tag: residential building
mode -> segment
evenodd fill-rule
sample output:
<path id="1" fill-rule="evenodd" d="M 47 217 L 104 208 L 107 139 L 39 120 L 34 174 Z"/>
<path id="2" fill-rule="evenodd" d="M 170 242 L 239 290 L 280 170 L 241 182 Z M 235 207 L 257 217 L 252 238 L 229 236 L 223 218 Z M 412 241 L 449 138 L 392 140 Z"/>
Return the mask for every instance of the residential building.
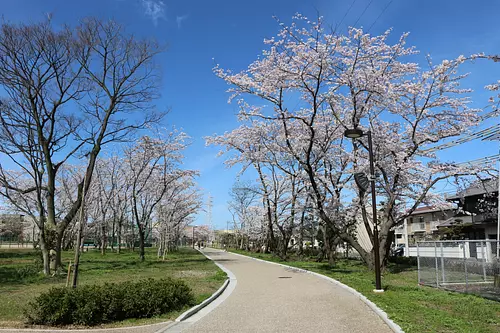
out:
<path id="1" fill-rule="evenodd" d="M 396 246 L 403 244 L 413 245 L 416 241 L 434 240 L 440 238 L 439 230 L 439 226 L 452 220 L 455 213 L 451 207 L 447 209 L 436 208 L 436 207 L 423 206 L 416 209 L 414 211 L 406 220 L 405 224 L 402 225 L 395 228 L 395 242 Z"/>
<path id="2" fill-rule="evenodd" d="M 497 239 L 498 211 L 498 180 L 491 179 L 474 183 L 464 190 L 451 195 L 446 196 L 447 201 L 455 203 L 458 207 L 454 220 L 440 225 L 440 228 L 446 228 L 449 230 L 443 230 L 445 234 L 445 238 L 474 239 Z"/>

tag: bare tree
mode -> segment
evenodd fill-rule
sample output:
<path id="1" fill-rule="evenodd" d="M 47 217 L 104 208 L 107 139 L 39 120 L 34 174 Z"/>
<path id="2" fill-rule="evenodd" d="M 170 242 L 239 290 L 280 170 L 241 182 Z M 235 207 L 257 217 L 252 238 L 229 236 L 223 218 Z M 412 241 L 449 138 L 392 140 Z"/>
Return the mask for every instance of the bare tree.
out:
<path id="1" fill-rule="evenodd" d="M 67 28 L 55 32 L 48 21 L 40 24 L 16 26 L 4 23 L 0 29 L 0 82 L 9 99 L 3 101 L 0 110 L 0 153 L 26 175 L 26 184 L 22 187 L 16 187 L 12 172 L 5 169 L 5 163 L 0 163 L 0 173 L 1 195 L 23 211 L 29 213 L 24 204 L 17 202 L 21 194 L 36 193 L 37 211 L 32 213 L 40 230 L 40 244 L 44 260 L 44 273 L 49 274 L 50 270 L 48 258 L 48 244 L 53 236 L 48 230 L 54 231 L 56 222 L 55 211 L 56 173 L 66 160 L 74 154 L 85 142 L 73 143 L 68 141 L 75 133 L 81 122 L 76 116 L 64 110 L 65 104 L 70 104 L 81 97 L 86 88 L 81 76 L 84 67 L 84 63 L 88 62 L 88 56 L 83 56 L 77 61 L 78 48 L 73 33 Z"/>
<path id="2" fill-rule="evenodd" d="M 82 203 L 82 195 L 91 185 L 92 175 L 97 158 L 104 144 L 129 140 L 135 131 L 161 119 L 162 114 L 154 112 L 151 102 L 158 94 L 159 79 L 153 59 L 161 50 L 155 42 L 125 35 L 121 26 L 112 21 L 104 22 L 94 19 L 87 19 L 75 28 L 53 29 L 50 22 L 28 25 L 16 25 L 4 23 L 0 29 L 0 83 L 7 94 L 0 107 L 0 154 L 14 165 L 18 170 L 7 170 L 5 164 L 0 162 L 0 194 L 23 212 L 33 214 L 40 232 L 40 246 L 43 254 L 45 274 L 49 274 L 48 252 L 50 248 L 56 249 L 56 266 L 61 264 L 61 248 L 64 232 L 76 215 Z M 87 163 L 85 175 L 74 190 L 77 194 L 74 203 L 61 218 L 56 218 L 56 195 L 59 182 L 57 175 L 60 168 L 71 158 L 85 156 Z M 28 209 L 20 196 L 33 193 L 37 209 Z M 20 169 L 24 175 L 23 187 L 19 187 L 14 177 Z M 141 115 L 137 121 L 131 121 L 130 113 L 140 111 Z"/>

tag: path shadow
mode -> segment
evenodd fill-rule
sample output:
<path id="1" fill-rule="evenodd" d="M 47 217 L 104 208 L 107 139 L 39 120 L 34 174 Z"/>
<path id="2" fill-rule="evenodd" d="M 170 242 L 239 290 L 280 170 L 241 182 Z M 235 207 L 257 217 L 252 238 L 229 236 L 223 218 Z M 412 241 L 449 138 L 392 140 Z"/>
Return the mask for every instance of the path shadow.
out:
<path id="1" fill-rule="evenodd" d="M 237 261 L 236 259 L 220 258 L 214 258 L 214 261 L 221 262 L 232 262 Z"/>

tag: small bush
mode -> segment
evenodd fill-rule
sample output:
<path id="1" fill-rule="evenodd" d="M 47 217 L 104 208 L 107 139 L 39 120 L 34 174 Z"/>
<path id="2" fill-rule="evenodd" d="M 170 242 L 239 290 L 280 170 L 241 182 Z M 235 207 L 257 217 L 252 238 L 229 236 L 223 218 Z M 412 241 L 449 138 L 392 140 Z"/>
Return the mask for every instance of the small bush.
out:
<path id="1" fill-rule="evenodd" d="M 16 269 L 16 273 L 18 281 L 19 280 L 23 280 L 38 276 L 41 270 L 41 268 L 36 263 L 34 264 L 22 266 Z"/>
<path id="2" fill-rule="evenodd" d="M 311 257 L 309 258 L 316 257 L 320 254 L 320 250 L 317 248 L 316 248 L 307 247 L 303 249 L 303 255 L 306 257 Z"/>
<path id="3" fill-rule="evenodd" d="M 392 256 L 388 258 L 388 261 L 395 264 L 400 265 L 417 266 L 417 258 L 415 257 L 408 257 L 396 256 Z"/>
<path id="4" fill-rule="evenodd" d="M 113 321 L 123 320 L 129 318 L 144 318 L 162 314 L 181 309 L 186 305 L 193 305 L 194 297 L 189 287 L 181 280 L 168 278 L 159 280 L 149 279 L 136 282 L 108 283 L 101 285 L 85 285 L 75 289 L 60 287 L 51 289 L 47 292 L 40 295 L 28 304 L 25 314 L 28 323 L 56 326 L 72 324 L 90 326 Z"/>

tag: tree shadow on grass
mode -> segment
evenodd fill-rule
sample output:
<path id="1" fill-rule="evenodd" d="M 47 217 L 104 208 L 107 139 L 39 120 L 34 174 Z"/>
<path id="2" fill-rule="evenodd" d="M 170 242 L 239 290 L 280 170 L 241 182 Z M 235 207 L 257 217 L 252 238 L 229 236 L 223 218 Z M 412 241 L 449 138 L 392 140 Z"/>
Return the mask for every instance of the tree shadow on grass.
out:
<path id="1" fill-rule="evenodd" d="M 21 258 L 32 259 L 37 256 L 37 252 L 31 251 L 18 252 L 10 251 L 1 251 L 0 249 L 0 259 L 10 259 L 14 258 L 18 259 Z"/>
<path id="2" fill-rule="evenodd" d="M 133 261 L 113 260 L 105 261 L 107 260 L 86 260 L 82 261 L 81 266 L 82 270 L 92 271 L 93 270 L 130 270 L 135 269 L 158 268 L 172 268 L 185 266 L 188 267 L 202 263 L 208 262 L 209 260 L 205 258 L 188 258 L 170 259 L 167 257 L 164 261 L 160 260 L 149 260 L 142 262 L 138 260 Z"/>
<path id="3" fill-rule="evenodd" d="M 45 277 L 37 266 L 33 265 L 26 265 L 24 266 L 0 266 L 0 286 L 11 285 L 23 285 L 37 283 L 44 280 L 51 281 L 59 280 L 59 277 Z"/>
<path id="4" fill-rule="evenodd" d="M 324 268 L 320 268 L 325 272 L 330 273 L 350 274 L 359 273 L 359 271 L 353 270 L 344 269 L 332 267 L 328 267 L 328 266 Z"/>
<path id="5" fill-rule="evenodd" d="M 389 273 L 396 274 L 408 271 L 412 271 L 416 270 L 416 267 L 411 265 L 395 264 L 390 264 L 386 269 Z"/>
<path id="6" fill-rule="evenodd" d="M 343 265 L 333 265 L 333 266 L 326 263 L 325 264 L 321 264 L 314 266 L 316 268 L 329 273 L 335 273 L 350 274 L 363 272 L 360 268 L 355 266 L 351 268 L 347 267 Z"/>
<path id="7" fill-rule="evenodd" d="M 17 267 L 14 267 L 0 266 L 0 284 L 6 284 L 19 283 L 20 281 L 17 269 Z"/>

